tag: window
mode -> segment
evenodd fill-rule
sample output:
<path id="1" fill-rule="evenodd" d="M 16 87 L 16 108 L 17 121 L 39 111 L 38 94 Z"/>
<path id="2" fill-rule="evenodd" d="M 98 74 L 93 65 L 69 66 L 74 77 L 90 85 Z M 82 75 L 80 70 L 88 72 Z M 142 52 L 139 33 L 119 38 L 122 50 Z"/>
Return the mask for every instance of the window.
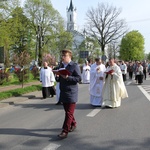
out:
<path id="1" fill-rule="evenodd" d="M 72 16 L 70 14 L 70 23 L 72 20 Z"/>

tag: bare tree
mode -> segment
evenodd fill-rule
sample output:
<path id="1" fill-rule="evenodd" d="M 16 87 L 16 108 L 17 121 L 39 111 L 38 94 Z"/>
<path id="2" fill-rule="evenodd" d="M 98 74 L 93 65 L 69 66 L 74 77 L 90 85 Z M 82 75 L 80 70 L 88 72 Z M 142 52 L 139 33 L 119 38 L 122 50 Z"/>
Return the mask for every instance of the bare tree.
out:
<path id="1" fill-rule="evenodd" d="M 88 34 L 92 37 L 96 38 L 96 40 L 98 40 L 100 47 L 101 45 L 101 50 L 104 55 L 105 53 L 105 49 L 106 45 L 117 40 L 123 36 L 126 33 L 127 29 L 127 28 L 125 20 L 121 19 L 119 19 L 119 16 L 121 12 L 121 9 L 117 9 L 117 8 L 104 3 L 98 3 L 98 7 L 97 8 L 93 8 L 93 7 L 88 10 L 86 14 L 87 20 L 87 22 L 86 26 Z"/>
<path id="2" fill-rule="evenodd" d="M 107 47 L 108 47 L 106 51 L 106 52 L 108 56 L 108 57 L 112 57 L 116 59 L 119 55 L 119 52 L 120 48 L 119 50 L 120 47 L 118 43 L 116 42 L 112 42 L 110 43 L 109 43 Z"/>

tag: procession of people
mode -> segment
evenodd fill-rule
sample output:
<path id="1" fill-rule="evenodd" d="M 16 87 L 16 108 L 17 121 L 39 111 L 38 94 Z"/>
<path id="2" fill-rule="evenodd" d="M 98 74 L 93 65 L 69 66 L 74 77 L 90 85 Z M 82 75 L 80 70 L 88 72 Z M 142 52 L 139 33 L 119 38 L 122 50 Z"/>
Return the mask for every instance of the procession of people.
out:
<path id="1" fill-rule="evenodd" d="M 71 132 L 75 130 L 77 126 L 77 123 L 75 119 L 74 113 L 77 101 L 78 101 L 78 84 L 87 84 L 89 91 L 89 104 L 94 107 L 111 108 L 116 108 L 121 106 L 122 99 L 127 98 L 128 95 L 125 84 L 126 82 L 131 80 L 135 80 L 135 84 L 142 84 L 143 80 L 147 80 L 147 74 L 150 75 L 150 62 L 149 64 L 145 61 L 142 62 L 138 61 L 131 61 L 127 62 L 123 61 L 117 61 L 113 58 L 109 58 L 107 62 L 104 63 L 100 58 L 95 58 L 95 62 L 91 63 L 86 59 L 83 65 L 82 71 L 78 64 L 72 61 L 72 50 L 65 49 L 61 51 L 62 57 L 61 62 L 57 66 L 53 68 L 48 66 L 48 62 L 44 61 L 43 66 L 40 71 L 40 80 L 42 83 L 42 91 L 43 99 L 56 95 L 56 105 L 63 105 L 65 113 L 65 117 L 64 122 L 62 128 L 62 132 L 57 136 L 60 138 L 66 138 L 69 132 Z M 68 70 L 69 74 L 58 74 L 53 70 L 58 70 L 60 69 Z"/>

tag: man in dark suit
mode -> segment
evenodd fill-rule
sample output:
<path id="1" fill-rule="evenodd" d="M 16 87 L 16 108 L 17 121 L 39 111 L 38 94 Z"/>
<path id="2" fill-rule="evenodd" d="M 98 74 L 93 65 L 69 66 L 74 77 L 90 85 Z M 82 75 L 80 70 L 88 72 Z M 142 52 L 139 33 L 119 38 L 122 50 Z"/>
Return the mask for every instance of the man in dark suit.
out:
<path id="1" fill-rule="evenodd" d="M 62 131 L 58 136 L 61 138 L 66 138 L 68 134 L 68 132 L 72 132 L 76 127 L 77 125 L 76 121 L 74 117 L 74 112 L 76 105 L 77 100 L 78 102 L 78 82 L 82 81 L 81 80 L 81 74 L 80 69 L 77 63 L 76 63 L 71 60 L 72 56 L 72 54 L 71 50 L 65 49 L 66 50 L 62 50 L 61 55 L 62 53 L 62 63 L 61 68 L 66 68 L 70 73 L 70 75 L 57 75 L 56 77 L 56 81 L 60 82 L 60 101 L 61 103 L 62 101 L 65 112 L 65 119 L 63 124 Z"/>

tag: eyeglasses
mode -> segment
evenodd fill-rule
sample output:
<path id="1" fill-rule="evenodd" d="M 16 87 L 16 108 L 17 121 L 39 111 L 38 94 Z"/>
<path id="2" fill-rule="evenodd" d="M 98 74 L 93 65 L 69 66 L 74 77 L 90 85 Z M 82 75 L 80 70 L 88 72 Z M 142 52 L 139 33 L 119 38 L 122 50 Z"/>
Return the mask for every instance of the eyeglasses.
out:
<path id="1" fill-rule="evenodd" d="M 61 55 L 61 57 L 66 57 L 70 55 L 68 55 Z"/>

